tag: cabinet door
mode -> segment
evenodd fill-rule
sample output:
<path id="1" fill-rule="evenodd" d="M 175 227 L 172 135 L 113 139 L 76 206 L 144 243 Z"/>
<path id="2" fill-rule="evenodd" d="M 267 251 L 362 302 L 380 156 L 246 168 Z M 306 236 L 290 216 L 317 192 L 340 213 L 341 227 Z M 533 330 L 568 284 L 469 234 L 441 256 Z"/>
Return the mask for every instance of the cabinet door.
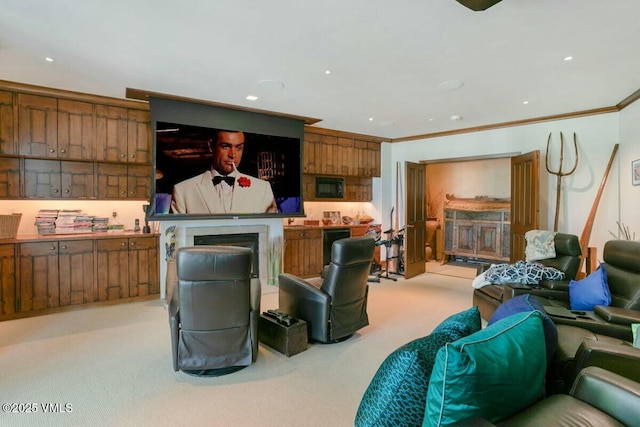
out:
<path id="1" fill-rule="evenodd" d="M 63 158 L 86 160 L 93 160 L 94 156 L 95 143 L 94 138 L 95 133 L 94 124 L 93 104 L 84 102 L 74 101 L 63 99 L 58 99 L 58 157 Z"/>
<path id="2" fill-rule="evenodd" d="M 59 160 L 50 160 L 30 159 L 26 158 L 24 162 L 25 198 L 61 198 L 61 165 Z"/>
<path id="3" fill-rule="evenodd" d="M 476 230 L 475 223 L 467 221 L 456 221 L 454 227 L 454 253 L 463 254 L 474 255 L 476 251 Z"/>
<path id="4" fill-rule="evenodd" d="M 83 162 L 61 161 L 61 198 L 68 198 L 79 199 L 90 198 L 95 198 L 94 169 L 94 163 Z"/>
<path id="5" fill-rule="evenodd" d="M 145 165 L 129 165 L 127 169 L 127 197 L 129 198 L 145 200 L 149 200 L 150 196 L 151 170 L 151 166 Z"/>
<path id="6" fill-rule="evenodd" d="M 285 230 L 284 235 L 285 242 L 283 271 L 297 276 L 303 278 L 319 276 L 322 269 L 322 229 L 313 230 L 305 229 L 303 230 Z"/>
<path id="7" fill-rule="evenodd" d="M 128 257 L 129 271 L 129 296 L 132 297 L 159 293 L 158 241 L 156 237 L 137 237 L 133 238 L 129 238 L 129 253 Z"/>
<path id="8" fill-rule="evenodd" d="M 4 158 L 0 157 L 0 198 L 16 198 L 20 197 L 20 163 L 18 158 Z"/>
<path id="9" fill-rule="evenodd" d="M 59 266 L 59 282 L 60 306 L 83 304 L 93 302 L 95 293 L 94 286 L 94 240 L 86 240 L 62 241 L 58 242 L 59 254 L 58 260 Z"/>
<path id="10" fill-rule="evenodd" d="M 151 163 L 151 126 L 150 111 L 128 109 L 127 148 L 127 161 L 137 163 Z"/>
<path id="11" fill-rule="evenodd" d="M 338 138 L 334 136 L 322 135 L 321 154 L 317 160 L 318 164 L 319 173 L 333 175 L 339 174 L 338 162 L 341 161 L 338 143 Z"/>
<path id="12" fill-rule="evenodd" d="M 484 256 L 493 259 L 500 258 L 502 257 L 501 244 L 501 235 L 500 231 L 501 225 L 500 223 L 482 222 L 476 223 L 477 233 L 477 237 L 476 254 L 481 257 Z"/>
<path id="13" fill-rule="evenodd" d="M 0 154 L 7 154 L 11 155 L 17 153 L 14 137 L 13 93 L 8 91 L 0 91 Z"/>
<path id="14" fill-rule="evenodd" d="M 15 244 L 0 244 L 0 315 L 12 314 L 16 312 L 16 283 L 15 248 Z"/>
<path id="15" fill-rule="evenodd" d="M 122 199 L 127 198 L 127 165 L 98 163 L 97 167 L 98 171 L 98 198 L 103 199 Z"/>
<path id="16" fill-rule="evenodd" d="M 321 135 L 309 133 L 304 133 L 303 154 L 303 173 L 310 174 L 319 173 L 319 170 L 317 166 L 320 161 L 322 153 L 321 152 Z"/>
<path id="17" fill-rule="evenodd" d="M 57 307 L 60 305 L 59 296 L 58 242 L 33 242 L 19 244 L 20 260 L 20 295 L 19 312 L 25 312 Z"/>
<path id="18" fill-rule="evenodd" d="M 380 154 L 381 148 L 381 143 L 369 142 L 367 152 L 368 150 L 368 160 L 367 164 L 370 171 L 370 176 L 375 177 L 379 177 L 381 174 L 381 168 L 380 164 L 381 160 Z"/>
<path id="19" fill-rule="evenodd" d="M 102 239 L 97 241 L 97 299 L 94 294 L 94 300 L 103 301 L 129 297 L 129 291 L 128 282 L 129 278 L 128 267 L 129 263 L 128 256 L 129 252 L 128 247 L 128 238 L 117 238 L 115 239 Z"/>
<path id="20" fill-rule="evenodd" d="M 18 133 L 19 155 L 42 157 L 58 157 L 57 136 L 57 98 L 23 94 L 18 94 Z"/>
<path id="21" fill-rule="evenodd" d="M 96 160 L 101 161 L 118 161 L 127 162 L 128 128 L 128 113 L 126 108 L 116 107 L 97 104 L 96 109 Z"/>

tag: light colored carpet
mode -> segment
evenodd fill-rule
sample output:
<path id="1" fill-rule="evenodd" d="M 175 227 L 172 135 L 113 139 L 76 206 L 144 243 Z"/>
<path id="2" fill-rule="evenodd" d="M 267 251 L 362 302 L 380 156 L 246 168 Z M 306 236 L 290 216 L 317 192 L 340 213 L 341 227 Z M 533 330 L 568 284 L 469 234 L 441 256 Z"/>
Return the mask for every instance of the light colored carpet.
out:
<path id="1" fill-rule="evenodd" d="M 426 272 L 433 274 L 436 274 L 449 276 L 462 278 L 473 279 L 477 276 L 477 266 L 473 265 L 469 267 L 464 266 L 460 266 L 449 263 L 444 265 L 437 261 L 431 261 L 426 263 Z"/>
<path id="2" fill-rule="evenodd" d="M 36 403 L 37 413 L 0 413 L 0 426 L 262 426 L 352 426 L 361 397 L 377 369 L 386 356 L 404 343 L 427 334 L 447 316 L 471 307 L 472 291 L 470 280 L 426 273 L 413 279 L 371 284 L 368 310 L 371 324 L 345 342 L 329 345 L 311 344 L 308 350 L 289 358 L 261 344 L 257 363 L 234 374 L 215 378 L 197 378 L 172 370 L 167 312 L 160 300 L 88 309 L 0 323 L 0 377 L 2 403 Z M 70 404 L 71 411 L 60 413 L 44 413 L 42 404 Z M 262 310 L 277 307 L 277 292 L 263 295 Z"/>

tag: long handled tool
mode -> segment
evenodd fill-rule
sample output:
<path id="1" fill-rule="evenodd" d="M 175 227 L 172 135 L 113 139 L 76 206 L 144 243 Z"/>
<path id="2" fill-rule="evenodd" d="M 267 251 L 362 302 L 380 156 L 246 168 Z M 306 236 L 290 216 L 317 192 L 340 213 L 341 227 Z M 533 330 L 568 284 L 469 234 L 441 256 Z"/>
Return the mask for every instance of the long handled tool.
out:
<path id="1" fill-rule="evenodd" d="M 558 224 L 561 195 L 561 177 L 571 175 L 576 170 L 578 162 L 578 151 L 577 147 L 576 134 L 573 134 L 573 138 L 575 154 L 575 162 L 572 169 L 568 172 L 562 172 L 563 167 L 564 147 L 564 137 L 561 131 L 560 136 L 561 141 L 560 144 L 560 157 L 559 166 L 557 171 L 553 171 L 550 169 L 549 162 L 550 154 L 549 150 L 551 139 L 551 132 L 549 135 L 546 149 L 545 164 L 546 168 L 549 173 L 557 176 L 556 205 L 554 225 L 554 231 L 558 231 Z"/>
<path id="2" fill-rule="evenodd" d="M 581 272 L 587 255 L 589 241 L 595 217 L 600 200 L 611 168 L 617 152 L 619 144 L 615 144 L 602 180 L 583 231 L 580 238 L 580 245 L 581 251 L 580 264 L 577 272 Z"/>

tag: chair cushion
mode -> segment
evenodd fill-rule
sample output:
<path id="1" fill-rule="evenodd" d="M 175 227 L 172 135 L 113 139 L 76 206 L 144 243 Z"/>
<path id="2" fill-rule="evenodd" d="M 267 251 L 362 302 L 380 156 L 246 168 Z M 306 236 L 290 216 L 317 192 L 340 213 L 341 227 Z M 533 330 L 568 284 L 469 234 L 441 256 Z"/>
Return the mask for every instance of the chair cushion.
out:
<path id="1" fill-rule="evenodd" d="M 494 423 L 504 419 L 531 405 L 544 395 L 544 384 L 546 368 L 546 359 L 542 315 L 539 311 L 529 311 L 515 314 L 498 321 L 476 333 L 446 345 L 438 351 L 428 390 L 425 415 L 422 427 L 447 425 L 473 417 L 480 417 Z"/>
<path id="2" fill-rule="evenodd" d="M 558 334 L 556 325 L 546 313 L 543 306 L 538 299 L 528 294 L 523 294 L 509 299 L 498 307 L 489 321 L 488 326 L 500 320 L 517 313 L 538 310 L 543 315 L 543 325 L 545 340 L 547 359 L 547 367 L 552 363 L 558 346 Z"/>
<path id="3" fill-rule="evenodd" d="M 480 316 L 477 306 L 452 316 L 445 320 L 429 335 L 410 342 L 400 347 L 388 356 L 377 371 L 366 391 L 358 409 L 355 420 L 356 427 L 375 426 L 416 426 L 421 424 L 424 417 L 425 404 L 429 379 L 437 351 L 447 343 L 469 335 L 480 330 L 481 324 Z"/>
<path id="4" fill-rule="evenodd" d="M 512 264 L 502 264 L 494 265 L 485 272 L 485 280 L 493 284 L 524 284 L 533 285 L 537 284 L 542 280 L 561 280 L 565 278 L 564 273 L 552 267 L 548 267 L 536 262 L 532 262 L 519 260 Z"/>
<path id="5" fill-rule="evenodd" d="M 609 306 L 611 303 L 611 296 L 607 281 L 607 275 L 604 265 L 600 264 L 600 267 L 583 279 L 578 281 L 570 280 L 569 289 L 570 306 L 572 310 L 582 310 L 593 311 L 596 305 Z"/>
<path id="6" fill-rule="evenodd" d="M 556 258 L 555 239 L 557 232 L 542 230 L 530 230 L 525 233 L 526 246 L 525 251 L 525 261 L 536 261 L 545 259 Z"/>

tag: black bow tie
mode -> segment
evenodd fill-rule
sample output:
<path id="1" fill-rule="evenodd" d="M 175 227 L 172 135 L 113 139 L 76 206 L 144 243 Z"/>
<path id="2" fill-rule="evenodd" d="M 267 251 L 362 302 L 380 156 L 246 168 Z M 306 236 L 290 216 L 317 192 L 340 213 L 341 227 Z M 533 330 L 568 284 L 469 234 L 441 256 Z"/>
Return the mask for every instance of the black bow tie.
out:
<path id="1" fill-rule="evenodd" d="M 213 183 L 214 185 L 218 185 L 220 182 L 225 181 L 229 186 L 233 186 L 234 184 L 235 178 L 231 176 L 222 176 L 218 175 L 213 177 Z"/>

